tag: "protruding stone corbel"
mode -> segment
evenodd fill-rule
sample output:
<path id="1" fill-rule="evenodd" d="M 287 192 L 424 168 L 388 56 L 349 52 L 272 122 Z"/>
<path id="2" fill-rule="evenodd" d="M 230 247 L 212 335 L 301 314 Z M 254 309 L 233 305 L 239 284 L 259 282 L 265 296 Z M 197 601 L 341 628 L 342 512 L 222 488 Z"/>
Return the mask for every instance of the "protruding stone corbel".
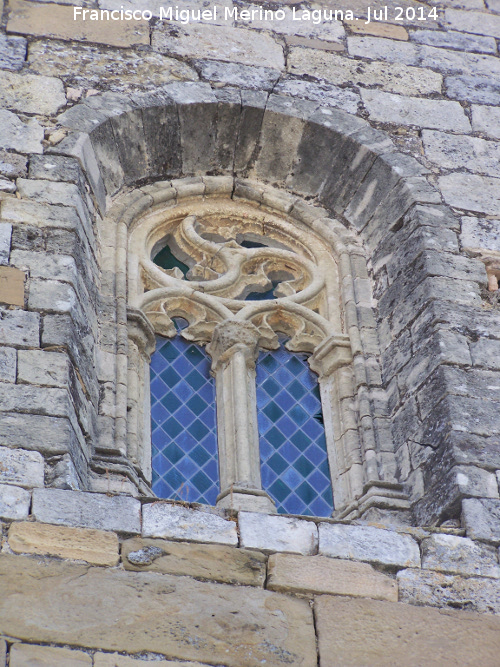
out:
<path id="1" fill-rule="evenodd" d="M 312 370 L 318 374 L 320 380 L 329 376 L 336 370 L 352 363 L 353 359 L 349 337 L 341 334 L 334 334 L 323 341 L 315 350 L 309 360 L 309 364 Z"/>
<path id="2" fill-rule="evenodd" d="M 154 351 L 156 346 L 156 341 L 154 329 L 149 321 L 142 311 L 134 308 L 127 308 L 127 318 L 128 336 L 137 346 L 142 355 L 149 364 L 151 355 Z"/>

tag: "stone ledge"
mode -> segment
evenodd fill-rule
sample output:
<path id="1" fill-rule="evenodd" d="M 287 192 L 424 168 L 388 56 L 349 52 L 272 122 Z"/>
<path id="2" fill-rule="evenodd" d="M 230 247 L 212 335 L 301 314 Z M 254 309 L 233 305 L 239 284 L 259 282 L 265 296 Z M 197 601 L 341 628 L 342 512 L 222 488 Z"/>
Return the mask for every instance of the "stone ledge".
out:
<path id="1" fill-rule="evenodd" d="M 258 549 L 269 552 L 288 552 L 309 555 L 316 553 L 318 541 L 317 528 L 314 522 L 290 517 L 249 512 L 240 512 L 238 517 L 241 546 Z"/>

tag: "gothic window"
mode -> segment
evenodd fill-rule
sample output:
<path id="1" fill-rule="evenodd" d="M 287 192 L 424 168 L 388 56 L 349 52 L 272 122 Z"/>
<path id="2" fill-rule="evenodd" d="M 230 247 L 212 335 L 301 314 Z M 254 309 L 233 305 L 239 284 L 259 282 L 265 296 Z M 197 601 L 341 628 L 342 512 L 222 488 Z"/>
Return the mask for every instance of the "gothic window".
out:
<path id="1" fill-rule="evenodd" d="M 157 343 L 151 362 L 151 397 L 153 489 L 159 496 L 244 509 L 327 516 L 333 512 L 332 481 L 339 487 L 344 431 L 351 427 L 342 417 L 339 389 L 343 367 L 351 362 L 350 342 L 344 332 L 337 263 L 327 242 L 306 224 L 248 202 L 215 196 L 208 198 L 189 198 L 146 214 L 131 230 L 129 248 L 129 300 L 133 308 L 142 311 L 154 329 Z"/>

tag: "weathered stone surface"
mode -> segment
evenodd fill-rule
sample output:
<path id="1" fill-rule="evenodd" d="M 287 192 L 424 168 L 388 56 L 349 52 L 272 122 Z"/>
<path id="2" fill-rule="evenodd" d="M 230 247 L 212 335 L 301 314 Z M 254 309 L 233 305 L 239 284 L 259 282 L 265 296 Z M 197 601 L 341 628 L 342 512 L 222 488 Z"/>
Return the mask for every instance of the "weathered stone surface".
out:
<path id="1" fill-rule="evenodd" d="M 239 63 L 229 63 L 210 60 L 200 60 L 198 65 L 202 79 L 219 83 L 224 83 L 240 87 L 261 90 L 272 90 L 280 75 L 279 70 L 266 67 L 244 65 Z"/>
<path id="2" fill-rule="evenodd" d="M 431 71 L 406 66 L 402 64 L 368 63 L 355 60 L 351 60 L 335 54 L 303 48 L 292 48 L 287 60 L 287 68 L 290 73 L 300 75 L 307 75 L 320 79 L 324 79 L 335 84 L 350 83 L 356 85 L 367 86 L 378 84 L 385 90 L 392 92 L 406 94 L 424 94 L 440 91 L 442 82 L 441 75 Z"/>
<path id="3" fill-rule="evenodd" d="M 89 529 L 65 527 L 47 524 L 27 522 L 12 523 L 8 534 L 9 546 L 15 553 L 25 553 L 41 555 L 48 555 L 71 559 L 84 560 L 94 565 L 115 566 L 118 561 L 118 539 L 116 533 Z"/>
<path id="4" fill-rule="evenodd" d="M 133 538 L 124 542 L 121 549 L 122 558 L 125 569 L 137 571 L 146 571 L 188 576 L 227 583 L 234 583 L 246 585 L 263 586 L 265 580 L 267 557 L 260 552 L 221 545 L 210 545 L 174 542 L 165 540 Z"/>
<path id="5" fill-rule="evenodd" d="M 0 350 L 0 380 L 7 382 L 15 382 L 16 378 L 16 370 L 17 360 L 16 349 L 3 347 Z"/>
<path id="6" fill-rule="evenodd" d="M 33 113 L 50 115 L 57 112 L 66 102 L 63 84 L 59 79 L 53 77 L 37 76 L 28 74 L 24 75 L 8 72 L 0 72 L 0 106 L 24 113 Z"/>
<path id="7" fill-rule="evenodd" d="M 140 533 L 140 504 L 138 500 L 125 496 L 117 496 L 109 497 L 104 494 L 96 494 L 55 489 L 38 489 L 34 491 L 32 511 L 37 521 L 47 523 L 130 533 Z"/>
<path id="8" fill-rule="evenodd" d="M 14 114 L 8 110 L 0 109 L 0 123 L 2 127 L 2 132 L 0 136 L 0 148 L 16 150 L 25 153 L 42 153 L 43 149 L 41 144 L 44 134 L 43 129 L 36 119 L 31 119 L 25 124 Z"/>
<path id="9" fill-rule="evenodd" d="M 472 126 L 474 131 L 481 132 L 489 136 L 500 139 L 500 108 L 490 106 L 472 105 Z"/>
<path id="10" fill-rule="evenodd" d="M 198 79 L 196 72 L 185 63 L 154 53 L 104 49 L 94 45 L 89 45 L 41 40 L 30 44 L 28 58 L 30 72 L 47 76 L 58 76 L 76 89 L 83 88 L 118 91 L 126 91 L 131 88 L 135 90 L 153 90 L 171 81 L 184 80 L 194 81 Z"/>
<path id="11" fill-rule="evenodd" d="M 420 567 L 420 554 L 417 542 L 411 536 L 369 526 L 355 526 L 328 524 L 324 523 L 319 525 L 319 553 L 330 557 L 371 562 L 381 565 L 393 567 Z"/>
<path id="12" fill-rule="evenodd" d="M 21 347 L 37 347 L 39 344 L 39 314 L 18 310 L 4 310 L 0 309 L 0 320 L 2 324 L 0 328 L 0 344 L 9 345 L 9 344 Z"/>
<path id="13" fill-rule="evenodd" d="M 74 440 L 75 436 L 67 419 L 34 414 L 25 414 L 10 412 L 1 412 L 0 417 L 0 443 L 48 453 L 53 454 L 58 454 L 66 452 Z"/>
<path id="14" fill-rule="evenodd" d="M 25 276 L 24 272 L 11 266 L 0 266 L 0 303 L 24 307 L 24 288 Z"/>
<path id="15" fill-rule="evenodd" d="M 456 49 L 463 51 L 474 51 L 482 53 L 487 53 L 496 54 L 496 44 L 494 38 L 488 37 L 478 36 L 451 31 L 446 32 L 434 30 L 420 30 L 412 32 L 411 37 L 412 41 L 418 43 L 436 47 Z"/>
<path id="16" fill-rule="evenodd" d="M 7 36 L 1 33 L 0 38 L 0 69 L 17 70 L 21 69 L 24 63 L 25 59 L 27 43 L 26 39 L 21 37 Z"/>
<path id="17" fill-rule="evenodd" d="M 44 460 L 40 453 L 21 449 L 12 449 L 0 446 L 0 484 L 13 484 L 25 488 L 44 487 Z"/>
<path id="18" fill-rule="evenodd" d="M 462 232 L 460 236 L 461 242 L 463 247 L 469 249 L 485 249 L 500 252 L 500 221 L 483 218 L 478 218 L 470 216 L 464 216 L 462 219 Z"/>
<path id="19" fill-rule="evenodd" d="M 478 664 L 494 667 L 498 658 L 498 634 L 500 630 L 500 621 L 494 617 L 449 610 L 435 610 L 396 603 L 322 596 L 315 601 L 316 625 L 319 637 L 320 667 L 369 665 L 373 667 L 385 667 L 389 665 L 404 665 L 410 667 L 419 667 L 424 664 L 445 666 L 462 665 L 472 667 Z"/>
<path id="20" fill-rule="evenodd" d="M 471 128 L 463 109 L 457 102 L 424 99 L 418 98 L 403 97 L 376 90 L 362 90 L 363 101 L 370 114 L 371 119 L 403 125 L 415 125 L 427 128 L 444 129 L 468 132 Z"/>
<path id="21" fill-rule="evenodd" d="M 24 156 L 0 150 L 0 174 L 9 178 L 13 178 L 23 176 L 26 174 L 26 165 L 27 161 Z"/>
<path id="22" fill-rule="evenodd" d="M 10 654 L 10 667 L 92 667 L 92 657 L 88 654 L 82 651 L 27 644 L 16 643 L 12 646 Z"/>
<path id="23" fill-rule="evenodd" d="M 500 500 L 490 499 L 478 499 L 472 498 L 463 500 L 462 506 L 463 512 L 463 521 L 468 537 L 477 540 L 482 540 L 500 545 Z"/>
<path id="24" fill-rule="evenodd" d="M 425 129 L 422 134 L 426 156 L 429 160 L 442 167 L 456 169 L 463 168 L 476 173 L 500 177 L 500 145 L 494 142 L 469 136 L 453 135 Z"/>
<path id="25" fill-rule="evenodd" d="M 11 243 L 12 229 L 12 225 L 8 223 L 0 223 L 0 265 L 4 265 L 8 263 L 10 254 Z"/>
<path id="26" fill-rule="evenodd" d="M 272 554 L 269 558 L 267 589 L 289 593 L 320 594 L 327 594 L 357 597 L 366 597 L 382 600 L 398 601 L 397 582 L 386 575 L 377 572 L 369 565 L 365 563 L 356 563 L 317 556 L 306 557 L 287 554 Z"/>
<path id="27" fill-rule="evenodd" d="M 35 384 L 58 387 L 62 387 L 68 385 L 69 361 L 67 354 L 56 352 L 48 352 L 41 350 L 20 350 L 18 354 L 18 381 L 30 384 Z"/>
<path id="28" fill-rule="evenodd" d="M 0 178 L 0 193 L 7 193 L 11 194 L 15 193 L 16 189 L 16 184 L 12 181 L 6 179 Z"/>
<path id="29" fill-rule="evenodd" d="M 96 653 L 94 656 L 94 667 L 144 667 L 143 660 L 133 658 L 117 654 L 103 653 Z M 162 660 L 154 660 L 154 667 L 207 667 L 198 662 L 193 662 Z"/>
<path id="30" fill-rule="evenodd" d="M 453 173 L 439 178 L 439 185 L 443 193 L 445 201 L 452 206 L 457 208 L 494 215 L 498 215 L 500 208 L 500 179 L 470 174 L 460 173 Z"/>
<path id="31" fill-rule="evenodd" d="M 312 614 L 308 602 L 253 588 L 243 589 L 222 584 L 204 583 L 183 577 L 97 568 L 60 562 L 45 562 L 21 556 L 0 555 L 0 576 L 2 595 L 0 602 L 0 625 L 5 634 L 34 642 L 52 642 L 132 653 L 146 651 L 175 656 L 180 660 L 194 660 L 236 667 L 251 667 L 264 662 L 271 667 L 281 667 L 285 664 L 303 667 L 315 667 L 317 662 Z"/>
<path id="32" fill-rule="evenodd" d="M 444 534 L 435 534 L 422 541 L 422 568 L 446 573 L 472 575 L 496 578 L 500 578 L 500 569 L 495 548 L 477 543 L 468 538 Z"/>
<path id="33" fill-rule="evenodd" d="M 206 4 L 205 0 L 184 0 L 182 5 L 177 5 L 179 9 L 186 10 L 190 12 L 189 16 L 192 16 L 191 12 L 196 12 L 195 16 L 198 23 L 197 13 L 199 10 L 202 12 L 208 9 L 208 14 L 201 14 L 200 21 L 204 23 L 219 25 L 232 25 L 234 22 L 231 15 L 226 18 L 225 8 L 232 9 L 232 0 L 218 0 L 217 5 L 217 10 L 214 15 L 212 7 Z M 162 0 L 101 0 L 99 6 L 106 9 L 115 10 L 122 8 L 136 10 L 148 10 L 152 12 L 153 16 L 160 17 L 161 8 L 167 11 L 170 5 L 166 6 Z M 172 23 L 174 26 L 185 20 L 183 16 L 179 14 L 179 20 L 176 19 L 175 11 L 172 11 Z"/>
<path id="34" fill-rule="evenodd" d="M 496 105 L 500 104 L 500 85 L 496 78 L 484 76 L 465 75 L 461 76 L 451 76 L 446 78 L 445 83 L 446 93 L 449 98 L 467 101 L 473 103 L 489 105 Z"/>
<path id="35" fill-rule="evenodd" d="M 143 506 L 143 524 L 142 533 L 143 537 L 155 537 L 222 544 L 237 545 L 238 541 L 236 523 L 225 519 L 221 516 L 200 510 L 196 510 L 160 501 Z"/>
<path id="36" fill-rule="evenodd" d="M 296 553 L 306 555 L 315 554 L 317 547 L 318 539 L 316 526 L 313 522 L 276 515 L 271 515 L 249 512 L 240 512 L 238 518 L 241 546 L 271 552 L 275 551 Z"/>
<path id="37" fill-rule="evenodd" d="M 311 19 L 311 15 L 304 15 L 301 9 L 296 8 L 295 13 L 287 6 L 282 7 L 283 15 L 278 19 L 275 17 L 272 21 L 268 16 L 266 21 L 264 15 L 261 20 L 259 13 L 255 13 L 253 17 L 241 13 L 242 11 L 256 9 L 254 5 L 245 5 L 238 13 L 238 18 L 237 25 L 262 30 L 269 30 L 277 34 L 306 37 L 327 42 L 339 42 L 345 34 L 341 21 L 326 22 L 322 21 L 315 24 Z"/>
<path id="38" fill-rule="evenodd" d="M 23 0 L 12 0 L 9 4 L 10 13 L 7 28 L 8 32 L 30 35 L 44 36 L 66 40 L 85 41 L 101 43 L 113 46 L 124 47 L 143 44 L 149 45 L 149 25 L 147 21 L 122 21 L 90 20 L 74 22 L 73 17 L 73 7 L 52 4 L 44 5 L 37 4 Z"/>
<path id="39" fill-rule="evenodd" d="M 472 343 L 471 348 L 471 356 L 475 366 L 494 369 L 500 369 L 500 360 L 497 356 L 500 352 L 500 341 L 481 337 L 477 342 Z M 484 496 L 487 497 L 496 497 L 489 494 Z"/>
<path id="40" fill-rule="evenodd" d="M 152 42 L 153 48 L 163 53 L 185 57 L 195 55 L 201 59 L 207 58 L 250 65 L 258 64 L 263 67 L 268 67 L 281 70 L 284 65 L 283 48 L 266 34 L 249 32 L 248 30 L 223 26 L 213 26 L 197 23 L 172 28 L 168 23 L 156 28 L 153 33 Z"/>
<path id="41" fill-rule="evenodd" d="M 489 35 L 500 38 L 500 17 L 494 15 L 481 12 L 465 12 L 450 8 L 446 10 L 445 14 L 446 22 L 452 29 L 460 31 L 482 35 Z"/>
<path id="42" fill-rule="evenodd" d="M 31 501 L 31 496 L 30 492 L 22 488 L 10 485 L 0 485 L 0 518 L 7 520 L 22 520 L 27 518 Z"/>
<path id="43" fill-rule="evenodd" d="M 327 83 L 317 83 L 295 79 L 286 79 L 278 82 L 274 89 L 274 93 L 288 95 L 297 98 L 302 98 L 314 101 L 320 102 L 322 107 L 327 106 L 336 107 L 353 114 L 357 112 L 360 96 L 353 92 Z"/>
<path id="44" fill-rule="evenodd" d="M 403 26 L 386 23 L 371 22 L 367 24 L 367 23 L 354 20 L 355 21 L 345 21 L 346 26 L 355 34 L 363 34 L 404 41 L 408 41 L 408 32 Z"/>
<path id="45" fill-rule="evenodd" d="M 0 664 L 4 664 L 6 663 L 7 651 L 7 646 L 5 642 L 5 641 L 0 639 Z M 2 4 L 0 1 L 0 11 L 2 8 Z"/>
<path id="46" fill-rule="evenodd" d="M 413 604 L 440 607 L 447 607 L 488 613 L 500 614 L 500 581 L 496 579 L 469 577 L 462 577 L 449 574 L 443 574 L 422 570 L 407 569 L 399 572 L 397 576 L 399 587 L 399 600 Z"/>

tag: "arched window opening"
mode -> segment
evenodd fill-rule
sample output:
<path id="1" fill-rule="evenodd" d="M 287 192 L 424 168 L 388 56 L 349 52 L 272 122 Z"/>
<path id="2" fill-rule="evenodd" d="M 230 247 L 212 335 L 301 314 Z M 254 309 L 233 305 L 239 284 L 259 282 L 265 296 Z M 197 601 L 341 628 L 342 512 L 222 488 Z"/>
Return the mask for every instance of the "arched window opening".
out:
<path id="1" fill-rule="evenodd" d="M 159 497 L 214 505 L 219 491 L 219 483 L 214 380 L 210 373 L 210 360 L 203 347 L 185 340 L 178 334 L 174 338 L 166 339 L 158 336 L 156 349 L 152 356 L 150 370 L 153 492 Z M 181 327 L 177 317 L 174 321 L 179 332 Z"/>
<path id="2" fill-rule="evenodd" d="M 276 503 L 277 511 L 281 513 L 320 516 L 331 516 L 333 509 L 332 487 L 328 461 L 321 403 L 317 378 L 308 366 L 306 355 L 289 352 L 282 344 L 279 349 L 260 353 L 256 369 L 258 422 L 259 432 L 262 485 Z"/>

